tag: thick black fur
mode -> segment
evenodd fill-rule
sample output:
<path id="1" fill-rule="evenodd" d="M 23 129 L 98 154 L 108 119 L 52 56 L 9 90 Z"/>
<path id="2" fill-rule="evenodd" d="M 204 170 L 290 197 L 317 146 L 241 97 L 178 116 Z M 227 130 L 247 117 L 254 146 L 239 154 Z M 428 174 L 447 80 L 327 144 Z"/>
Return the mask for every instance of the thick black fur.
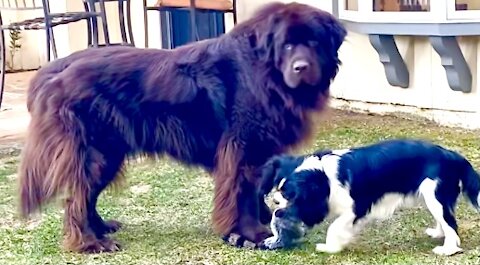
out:
<path id="1" fill-rule="evenodd" d="M 212 221 L 215 232 L 222 235 L 239 234 L 243 239 L 258 243 L 270 234 L 264 223 L 269 220 L 270 213 L 259 193 L 259 169 L 271 156 L 288 151 L 307 140 L 313 133 L 314 117 L 327 105 L 330 84 L 337 72 L 340 64 L 338 50 L 347 33 L 340 22 L 328 13 L 307 5 L 295 3 L 273 3 L 263 6 L 250 18 L 238 24 L 225 35 L 183 46 L 173 50 L 143 49 L 128 47 L 111 47 L 83 50 L 45 65 L 32 80 L 28 93 L 28 109 L 32 117 L 19 172 L 22 215 L 26 216 L 61 192 L 65 192 L 68 198 L 65 211 L 65 248 L 81 252 L 115 251 L 120 246 L 105 235 L 115 231 L 119 228 L 118 222 L 104 222 L 96 210 L 97 199 L 103 190 L 120 177 L 124 160 L 135 155 L 157 156 L 168 155 L 188 166 L 199 166 L 213 175 L 215 185 Z"/>

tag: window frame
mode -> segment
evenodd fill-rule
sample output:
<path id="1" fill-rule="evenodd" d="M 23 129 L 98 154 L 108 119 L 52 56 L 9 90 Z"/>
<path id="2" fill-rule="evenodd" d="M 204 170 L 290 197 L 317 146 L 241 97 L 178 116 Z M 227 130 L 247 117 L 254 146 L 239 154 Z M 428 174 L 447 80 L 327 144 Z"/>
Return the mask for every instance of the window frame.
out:
<path id="1" fill-rule="evenodd" d="M 447 6 L 446 4 L 447 14 L 447 20 L 458 20 L 462 21 L 463 20 L 476 21 L 480 21 L 480 9 L 478 10 L 456 10 L 456 0 L 447 0 Z"/>
<path id="2" fill-rule="evenodd" d="M 370 22 L 393 23 L 448 23 L 449 18 L 447 16 L 447 7 L 451 8 L 453 2 L 453 11 L 458 13 L 463 11 L 455 11 L 455 0 L 430 0 L 430 11 L 421 12 L 423 11 L 373 11 L 373 0 L 358 0 L 358 11 L 354 10 L 346 10 L 346 0 L 338 0 L 338 8 L 339 18 L 341 19 L 360 22 Z M 452 19 L 455 19 L 457 14 L 454 12 Z"/>

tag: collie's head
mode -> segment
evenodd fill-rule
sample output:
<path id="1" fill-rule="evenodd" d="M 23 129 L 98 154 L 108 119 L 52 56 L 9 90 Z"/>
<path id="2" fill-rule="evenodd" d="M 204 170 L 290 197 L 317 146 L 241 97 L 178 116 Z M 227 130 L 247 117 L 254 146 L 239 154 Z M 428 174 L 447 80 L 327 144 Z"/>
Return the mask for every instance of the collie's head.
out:
<path id="1" fill-rule="evenodd" d="M 263 179 L 265 183 L 265 192 L 270 187 L 275 190 L 273 198 L 281 210 L 277 210 L 276 214 L 280 218 L 287 215 L 289 219 L 295 218 L 310 227 L 322 222 L 328 214 L 328 201 L 330 194 L 330 186 L 328 178 L 323 169 L 321 161 L 319 156 L 313 155 L 304 157 L 281 156 L 272 158 L 265 166 L 263 174 Z"/>

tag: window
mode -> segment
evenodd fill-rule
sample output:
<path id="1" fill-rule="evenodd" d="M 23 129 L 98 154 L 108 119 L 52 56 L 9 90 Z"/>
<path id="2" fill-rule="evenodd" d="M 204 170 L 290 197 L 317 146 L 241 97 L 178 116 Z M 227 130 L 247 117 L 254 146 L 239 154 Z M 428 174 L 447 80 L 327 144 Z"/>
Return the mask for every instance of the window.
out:
<path id="1" fill-rule="evenodd" d="M 343 0 L 338 2 L 338 10 L 340 18 L 357 22 L 361 22 L 400 23 L 407 21 L 411 23 L 426 23 L 434 21 L 438 21 L 445 18 L 445 10 L 446 0 L 362 0 Z"/>
<path id="2" fill-rule="evenodd" d="M 480 0 L 447 0 L 447 11 L 448 9 L 447 15 L 449 20 L 470 20 L 473 22 L 480 21 Z"/>
<path id="3" fill-rule="evenodd" d="M 401 11 L 406 12 L 426 12 L 430 11 L 430 0 L 373 0 L 373 10 L 377 12 L 397 12 Z"/>
<path id="4" fill-rule="evenodd" d="M 348 10 L 354 11 L 358 11 L 358 0 L 345 0 L 345 9 Z"/>
<path id="5" fill-rule="evenodd" d="M 476 0 L 455 0 L 455 9 L 456 11 L 469 10 L 480 10 L 480 1 Z"/>
<path id="6" fill-rule="evenodd" d="M 461 23 L 465 22 L 472 23 L 480 23 L 480 0 L 342 0 L 338 2 L 338 15 L 342 19 L 359 22 L 376 23 L 447 23 L 456 22 Z"/>

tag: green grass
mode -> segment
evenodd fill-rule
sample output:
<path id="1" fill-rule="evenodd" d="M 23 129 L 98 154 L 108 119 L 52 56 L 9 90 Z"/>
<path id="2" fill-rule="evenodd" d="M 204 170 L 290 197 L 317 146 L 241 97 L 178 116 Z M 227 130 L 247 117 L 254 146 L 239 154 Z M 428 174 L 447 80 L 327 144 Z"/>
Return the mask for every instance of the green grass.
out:
<path id="1" fill-rule="evenodd" d="M 28 222 L 19 221 L 16 211 L 16 178 L 15 174 L 18 158 L 14 155 L 0 159 L 0 264 L 361 264 L 480 264 L 480 258 L 480 215 L 473 211 L 463 200 L 458 209 L 459 232 L 465 252 L 451 257 L 438 257 L 431 252 L 432 248 L 441 243 L 427 237 L 424 233 L 425 227 L 433 225 L 433 220 L 422 207 L 398 211 L 392 219 L 371 224 L 351 247 L 338 255 L 328 255 L 314 252 L 315 243 L 324 241 L 327 222 L 310 231 L 303 244 L 292 250 L 266 251 L 241 249 L 226 246 L 211 230 L 210 221 L 212 186 L 211 178 L 201 170 L 186 168 L 172 161 L 164 160 L 157 162 L 146 161 L 129 165 L 127 172 L 127 186 L 118 192 L 107 191 L 100 199 L 99 210 L 105 218 L 114 218 L 124 223 L 124 228 L 114 236 L 125 247 L 122 251 L 111 254 L 82 255 L 63 252 L 61 246 L 62 211 L 58 205 L 50 205 L 42 215 L 38 215 Z M 429 122 L 338 111 L 334 111 L 320 124 L 316 139 L 302 152 L 320 148 L 341 148 L 370 143 L 383 139 L 398 137 L 414 137 L 428 139 L 459 151 L 469 158 L 476 167 L 480 167 L 480 137 L 477 131 L 440 127 Z"/>

